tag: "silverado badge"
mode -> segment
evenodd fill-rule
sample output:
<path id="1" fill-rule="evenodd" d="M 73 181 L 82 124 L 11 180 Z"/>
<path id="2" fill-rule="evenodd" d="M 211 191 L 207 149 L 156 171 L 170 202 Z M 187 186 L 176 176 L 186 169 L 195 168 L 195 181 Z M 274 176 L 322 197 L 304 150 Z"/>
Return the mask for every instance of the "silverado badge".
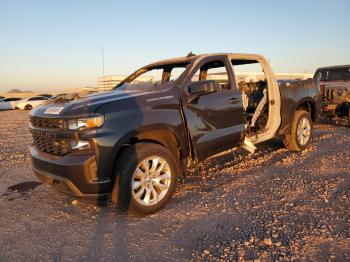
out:
<path id="1" fill-rule="evenodd" d="M 46 109 L 44 113 L 47 114 L 53 114 L 57 115 L 65 108 L 63 107 L 50 107 Z"/>

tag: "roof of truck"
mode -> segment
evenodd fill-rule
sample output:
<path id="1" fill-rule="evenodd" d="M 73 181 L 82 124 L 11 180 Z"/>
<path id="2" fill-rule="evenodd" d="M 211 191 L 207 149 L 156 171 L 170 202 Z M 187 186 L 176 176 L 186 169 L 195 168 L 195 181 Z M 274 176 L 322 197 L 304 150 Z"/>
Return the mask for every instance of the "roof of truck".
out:
<path id="1" fill-rule="evenodd" d="M 315 71 L 330 69 L 334 69 L 350 67 L 350 65 L 337 65 L 339 66 L 335 66 L 323 67 L 319 68 Z"/>
<path id="2" fill-rule="evenodd" d="M 253 54 L 233 53 L 212 53 L 195 55 L 191 53 L 188 56 L 175 58 L 167 59 L 158 61 L 147 65 L 145 68 L 160 66 L 170 64 L 179 64 L 184 63 L 191 62 L 199 57 L 214 56 L 226 55 L 239 56 L 256 57 L 262 57 L 261 55 Z"/>
<path id="3" fill-rule="evenodd" d="M 192 55 L 194 56 L 182 57 L 174 58 L 162 60 L 149 64 L 146 66 L 144 67 L 151 67 L 161 65 L 174 64 L 178 64 L 190 62 L 198 58 L 198 55 Z"/>

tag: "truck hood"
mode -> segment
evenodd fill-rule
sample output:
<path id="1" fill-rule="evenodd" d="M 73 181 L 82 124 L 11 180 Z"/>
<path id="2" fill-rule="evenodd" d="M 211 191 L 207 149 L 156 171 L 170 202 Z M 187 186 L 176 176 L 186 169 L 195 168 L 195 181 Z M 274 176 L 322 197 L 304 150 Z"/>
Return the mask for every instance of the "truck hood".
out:
<path id="1" fill-rule="evenodd" d="M 142 96 L 152 93 L 152 92 L 145 90 L 121 90 L 117 89 L 109 92 L 101 93 L 96 93 L 87 95 L 83 97 L 79 97 L 69 101 L 60 99 L 61 100 L 56 100 L 50 101 L 38 107 L 34 108 L 31 112 L 31 116 L 37 116 L 49 118 L 66 117 L 79 117 L 84 116 L 93 115 L 98 107 L 107 103 L 131 99 Z"/>

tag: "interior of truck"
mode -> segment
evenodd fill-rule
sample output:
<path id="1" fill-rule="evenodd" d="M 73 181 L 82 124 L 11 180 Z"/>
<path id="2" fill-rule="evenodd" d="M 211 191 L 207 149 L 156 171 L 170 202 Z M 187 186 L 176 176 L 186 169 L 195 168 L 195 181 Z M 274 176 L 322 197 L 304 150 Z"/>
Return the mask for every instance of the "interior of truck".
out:
<path id="1" fill-rule="evenodd" d="M 228 80 L 228 76 L 227 71 L 225 65 L 222 61 L 219 60 L 213 61 L 207 63 L 202 66 L 198 72 L 192 79 L 193 82 L 197 77 L 198 81 L 213 80 L 217 81 L 218 87 L 218 91 L 220 91 L 227 90 L 232 88 Z"/>
<path id="2" fill-rule="evenodd" d="M 242 94 L 243 105 L 244 109 L 244 114 L 246 125 L 246 132 L 248 136 L 255 135 L 264 130 L 267 124 L 268 118 L 268 84 L 266 76 L 259 62 L 255 60 L 231 60 L 235 76 L 235 80 L 238 88 Z"/>

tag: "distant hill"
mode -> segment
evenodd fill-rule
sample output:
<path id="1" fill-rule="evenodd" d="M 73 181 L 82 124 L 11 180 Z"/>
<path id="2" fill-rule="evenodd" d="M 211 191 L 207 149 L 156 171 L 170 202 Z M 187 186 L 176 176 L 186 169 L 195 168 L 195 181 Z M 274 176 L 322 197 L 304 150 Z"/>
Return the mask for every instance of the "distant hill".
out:
<path id="1" fill-rule="evenodd" d="M 32 91 L 30 90 L 22 91 L 18 89 L 12 89 L 7 92 L 8 93 L 32 93 Z"/>

